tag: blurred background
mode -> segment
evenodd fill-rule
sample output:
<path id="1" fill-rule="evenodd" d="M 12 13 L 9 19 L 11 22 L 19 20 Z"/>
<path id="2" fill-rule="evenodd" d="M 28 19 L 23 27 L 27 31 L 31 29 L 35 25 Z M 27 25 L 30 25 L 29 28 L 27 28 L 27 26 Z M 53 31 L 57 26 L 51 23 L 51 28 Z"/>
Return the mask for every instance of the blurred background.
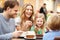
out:
<path id="1" fill-rule="evenodd" d="M 55 12 L 60 12 L 60 0 L 17 0 L 20 4 L 20 9 L 18 10 L 21 10 L 22 6 L 27 3 L 31 3 L 34 7 L 34 11 L 41 9 L 39 8 L 44 4 L 42 3 L 46 3 L 46 7 L 48 11 L 52 11 L 51 10 Z M 0 8 L 4 7 L 3 6 L 3 3 L 7 0 L 0 0 Z"/>

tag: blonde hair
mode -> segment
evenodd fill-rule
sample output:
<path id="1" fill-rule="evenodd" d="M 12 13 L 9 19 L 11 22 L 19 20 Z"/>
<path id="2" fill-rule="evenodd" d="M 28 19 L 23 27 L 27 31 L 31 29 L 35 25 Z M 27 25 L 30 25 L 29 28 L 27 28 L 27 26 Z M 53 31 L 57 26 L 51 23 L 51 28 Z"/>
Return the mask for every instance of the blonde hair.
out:
<path id="1" fill-rule="evenodd" d="M 33 6 L 30 4 L 25 4 L 22 8 L 21 18 L 24 19 L 25 17 L 24 12 L 25 14 L 26 8 L 27 6 L 31 6 L 32 8 L 32 14 L 30 18 L 30 20 L 31 20 L 33 13 L 34 15 Z"/>
<path id="2" fill-rule="evenodd" d="M 43 23 L 45 23 L 45 17 L 43 13 L 38 13 L 36 14 L 35 15 L 34 20 L 36 20 L 36 18 L 42 18 L 43 19 Z"/>
<path id="3" fill-rule="evenodd" d="M 32 21 L 33 19 L 34 9 L 33 11 L 33 5 L 30 4 L 30 3 L 28 4 L 23 5 L 21 13 L 21 17 L 20 15 L 21 19 L 21 24 L 24 22 L 26 17 L 25 16 L 26 7 L 29 6 L 31 6 L 32 8 L 32 14 L 30 18 L 28 19 Z"/>
<path id="4" fill-rule="evenodd" d="M 45 18 L 44 14 L 40 13 L 36 13 L 38 14 L 35 14 L 34 23 L 36 26 L 36 19 L 38 18 L 42 18 L 43 19 L 43 23 L 42 28 L 43 28 L 45 22 Z"/>
<path id="5" fill-rule="evenodd" d="M 36 25 L 36 19 L 39 18 L 43 19 L 43 25 L 39 28 L 42 30 L 42 34 L 46 33 L 45 32 L 44 24 L 45 22 L 45 17 L 43 13 L 37 13 L 36 15 L 35 13 L 34 24 L 36 26 L 35 30 L 38 31 L 37 27 L 38 28 Z M 37 33 L 37 32 L 36 31 L 36 33 Z"/>
<path id="6" fill-rule="evenodd" d="M 47 21 L 47 24 L 46 24 L 48 28 L 50 28 L 52 30 L 60 30 L 60 16 L 56 14 L 52 15 L 51 15 Z"/>

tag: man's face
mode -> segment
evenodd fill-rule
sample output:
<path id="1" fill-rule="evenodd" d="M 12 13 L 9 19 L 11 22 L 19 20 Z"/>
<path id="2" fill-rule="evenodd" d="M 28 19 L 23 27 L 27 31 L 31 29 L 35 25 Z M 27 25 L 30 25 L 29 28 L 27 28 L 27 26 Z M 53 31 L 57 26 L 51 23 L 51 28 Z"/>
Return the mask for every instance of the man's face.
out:
<path id="1" fill-rule="evenodd" d="M 10 18 L 14 18 L 18 15 L 17 14 L 19 6 L 16 5 L 14 8 L 9 8 L 9 9 L 8 13 L 10 14 L 8 14 Z"/>

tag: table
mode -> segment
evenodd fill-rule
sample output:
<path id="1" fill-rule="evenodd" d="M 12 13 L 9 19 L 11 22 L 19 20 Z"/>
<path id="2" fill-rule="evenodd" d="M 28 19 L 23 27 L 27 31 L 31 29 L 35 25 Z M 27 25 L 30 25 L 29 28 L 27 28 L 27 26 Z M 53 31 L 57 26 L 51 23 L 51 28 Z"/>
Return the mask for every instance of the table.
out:
<path id="1" fill-rule="evenodd" d="M 20 37 L 18 38 L 14 38 L 11 40 L 42 40 L 42 38 L 31 39 L 27 39 Z"/>
<path id="2" fill-rule="evenodd" d="M 26 39 L 23 37 L 14 38 L 11 40 L 42 40 L 43 36 L 44 35 L 36 35 L 36 39 Z"/>

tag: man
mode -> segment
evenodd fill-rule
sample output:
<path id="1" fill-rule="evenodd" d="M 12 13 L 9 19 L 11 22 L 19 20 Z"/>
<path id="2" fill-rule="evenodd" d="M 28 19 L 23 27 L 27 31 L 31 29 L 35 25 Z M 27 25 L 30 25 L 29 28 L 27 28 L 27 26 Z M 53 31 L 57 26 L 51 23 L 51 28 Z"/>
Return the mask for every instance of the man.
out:
<path id="1" fill-rule="evenodd" d="M 41 7 L 39 12 L 44 14 L 45 16 L 45 20 L 47 16 L 47 11 L 45 2 L 42 7 Z"/>
<path id="2" fill-rule="evenodd" d="M 13 18 L 17 15 L 18 10 L 19 6 L 19 3 L 16 1 L 5 1 L 3 9 L 5 10 L 3 11 L 2 16 L 0 13 L 0 40 L 11 40 L 11 38 L 15 37 L 19 37 L 20 36 L 22 32 L 16 31 L 15 30 L 15 23 Z M 14 33 L 14 31 L 15 31 L 15 32 Z"/>

